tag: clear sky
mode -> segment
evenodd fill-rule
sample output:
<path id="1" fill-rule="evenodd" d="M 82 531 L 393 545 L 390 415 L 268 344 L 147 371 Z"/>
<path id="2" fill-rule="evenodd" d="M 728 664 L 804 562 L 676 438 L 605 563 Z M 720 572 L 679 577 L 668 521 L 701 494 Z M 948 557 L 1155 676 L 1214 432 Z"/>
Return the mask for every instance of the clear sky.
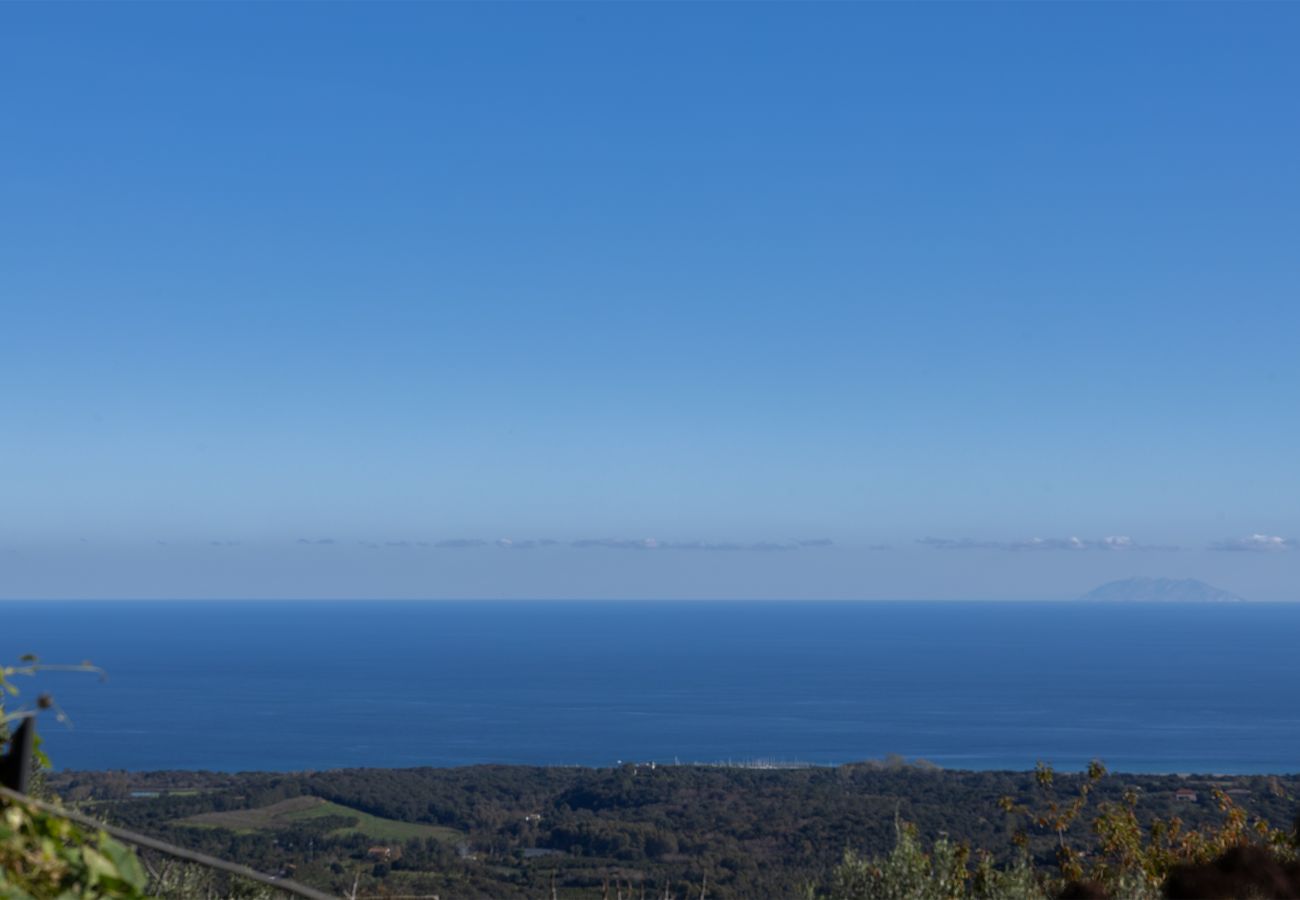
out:
<path id="1" fill-rule="evenodd" d="M 1067 597 L 1128 574 L 1197 576 L 1257 600 L 1300 599 L 1300 52 L 1300 6 L 1292 4 L 602 4 L 6 4 L 0 19 L 0 597 Z"/>

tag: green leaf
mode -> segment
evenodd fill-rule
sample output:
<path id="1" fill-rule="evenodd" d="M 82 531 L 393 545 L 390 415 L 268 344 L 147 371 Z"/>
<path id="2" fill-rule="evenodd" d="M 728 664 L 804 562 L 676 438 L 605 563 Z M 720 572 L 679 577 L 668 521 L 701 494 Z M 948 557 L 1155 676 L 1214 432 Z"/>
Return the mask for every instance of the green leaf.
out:
<path id="1" fill-rule="evenodd" d="M 135 852 L 123 844 L 110 838 L 105 838 L 101 843 L 101 850 L 112 861 L 121 877 L 133 887 L 142 890 L 147 882 L 147 878 L 144 869 Z"/>

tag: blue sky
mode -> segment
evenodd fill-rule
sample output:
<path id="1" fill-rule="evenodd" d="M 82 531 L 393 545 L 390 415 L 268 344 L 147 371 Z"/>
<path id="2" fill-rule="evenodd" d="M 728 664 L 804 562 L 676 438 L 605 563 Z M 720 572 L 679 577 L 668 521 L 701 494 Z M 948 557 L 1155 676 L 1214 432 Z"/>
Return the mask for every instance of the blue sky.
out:
<path id="1" fill-rule="evenodd" d="M 1293 114 L 1300 12 L 1295 5 L 7 4 L 0 8 L 0 597 L 1065 597 L 1132 573 L 1198 576 L 1257 599 L 1300 599 L 1300 352 L 1300 124 Z"/>

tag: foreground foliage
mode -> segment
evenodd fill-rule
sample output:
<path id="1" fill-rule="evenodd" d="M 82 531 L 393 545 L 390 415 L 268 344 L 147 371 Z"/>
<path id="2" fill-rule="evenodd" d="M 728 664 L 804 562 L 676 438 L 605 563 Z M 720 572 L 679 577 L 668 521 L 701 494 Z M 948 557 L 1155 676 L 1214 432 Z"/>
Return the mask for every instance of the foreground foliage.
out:
<path id="1" fill-rule="evenodd" d="M 46 812 L 30 804 L 0 797 L 0 896 L 8 900 L 115 898 L 125 900 L 145 898 L 146 874 L 135 852 L 102 831 L 89 831 L 64 818 Z M 6 712 L 4 699 L 19 695 L 13 677 L 33 675 L 41 668 L 36 659 L 28 656 L 20 665 L 0 667 L 0 746 L 8 739 L 10 724 L 35 713 L 35 709 Z M 51 701 L 44 696 L 38 699 L 37 709 L 51 707 Z M 38 759 L 48 764 L 41 754 Z"/>
<path id="2" fill-rule="evenodd" d="M 84 898 L 117 898 L 127 900 L 145 897 L 146 875 L 135 853 L 103 832 L 89 832 L 63 818 L 49 814 L 23 803 L 0 800 L 0 896 L 10 900 L 27 900 L 31 898 L 57 898 L 61 900 L 80 900 Z"/>
<path id="3" fill-rule="evenodd" d="M 1021 855 L 1014 863 L 1002 868 L 995 866 L 989 853 L 980 853 L 974 867 L 969 866 L 971 853 L 969 847 L 940 836 L 928 853 L 924 850 L 915 825 L 899 822 L 897 826 L 897 842 L 892 852 L 883 858 L 867 859 L 849 849 L 831 877 L 828 896 L 832 900 L 962 900 L 967 897 L 982 900 L 1047 900 L 1048 894 L 1027 856 Z"/>
<path id="4" fill-rule="evenodd" d="M 1300 832 L 1277 829 L 1260 816 L 1253 819 L 1220 788 L 1210 793 L 1222 818 L 1200 828 L 1188 828 L 1181 817 L 1155 818 L 1143 824 L 1138 815 L 1139 792 L 1127 789 L 1120 800 L 1101 803 L 1090 823 L 1091 843 L 1080 847 L 1066 837 L 1085 813 L 1091 793 L 1107 774 L 1101 763 L 1093 762 L 1071 797 L 1061 797 L 1055 789 L 1056 772 L 1041 763 L 1035 773 L 1039 801 L 1033 806 L 1005 796 L 1000 805 L 1009 814 L 1023 818 L 1026 825 L 1011 836 L 1021 853 L 1012 864 L 996 869 L 987 853 L 981 851 L 976 866 L 969 866 L 970 848 L 940 836 L 926 852 L 913 825 L 897 822 L 897 841 L 890 854 L 868 860 L 849 850 L 831 877 L 827 900 L 1046 900 L 1056 897 L 1104 897 L 1149 900 L 1165 897 L 1237 896 L 1290 897 L 1300 888 L 1296 863 Z M 1054 866 L 1035 869 L 1028 850 L 1034 833 L 1055 837 Z M 1233 881 L 1233 866 L 1240 870 Z"/>

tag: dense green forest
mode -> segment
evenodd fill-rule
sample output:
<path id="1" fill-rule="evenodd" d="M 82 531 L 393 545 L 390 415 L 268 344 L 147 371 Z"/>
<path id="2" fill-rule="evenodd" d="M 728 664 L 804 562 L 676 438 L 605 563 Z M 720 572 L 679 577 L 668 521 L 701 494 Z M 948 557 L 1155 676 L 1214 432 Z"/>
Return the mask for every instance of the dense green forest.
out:
<path id="1" fill-rule="evenodd" d="M 280 774 L 69 772 L 50 775 L 49 786 L 66 800 L 106 820 L 342 894 L 356 887 L 360 896 L 521 897 L 664 897 L 793 897 L 827 893 L 839 878 L 839 893 L 853 895 L 845 862 L 887 857 L 899 841 L 901 823 L 912 823 L 917 847 L 968 845 L 993 851 L 988 863 L 1007 869 L 1022 857 L 1044 871 L 1057 867 L 1066 841 L 1085 859 L 1104 837 L 1088 815 L 1061 816 L 1061 809 L 1130 809 L 1139 826 L 1176 818 L 1189 830 L 1221 826 L 1228 808 L 1246 827 L 1263 819 L 1287 827 L 1296 814 L 1300 777 L 1082 774 L 947 771 L 894 759 L 828 768 L 776 769 L 630 765 L 609 769 L 484 766 L 448 769 L 372 769 Z"/>

